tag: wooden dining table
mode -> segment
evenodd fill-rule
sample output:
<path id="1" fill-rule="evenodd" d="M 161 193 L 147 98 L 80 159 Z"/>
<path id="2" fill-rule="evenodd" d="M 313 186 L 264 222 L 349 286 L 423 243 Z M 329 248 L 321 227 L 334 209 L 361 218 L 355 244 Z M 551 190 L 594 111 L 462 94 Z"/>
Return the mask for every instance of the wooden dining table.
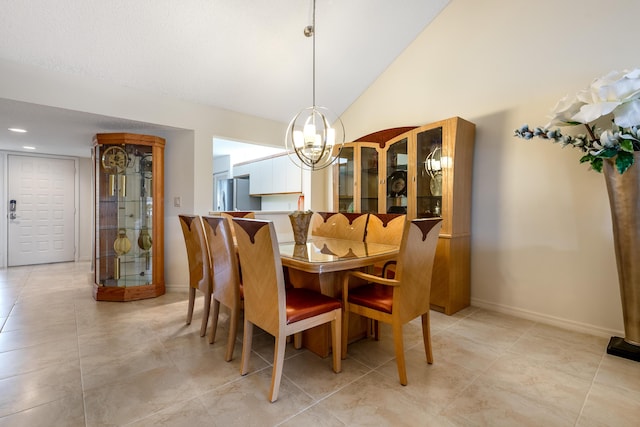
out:
<path id="1" fill-rule="evenodd" d="M 323 294 L 337 298 L 341 298 L 343 278 L 347 271 L 366 269 L 374 264 L 396 259 L 399 250 L 399 246 L 342 239 L 313 236 L 306 244 L 300 245 L 293 242 L 280 242 L 279 246 L 281 262 L 285 270 L 288 284 L 297 287 L 311 288 Z M 309 330 L 303 334 L 303 346 L 322 357 L 328 356 L 330 352 L 330 330 L 325 324 Z M 367 326 L 366 320 L 357 316 L 350 316 L 349 341 L 359 338 L 366 334 Z"/>

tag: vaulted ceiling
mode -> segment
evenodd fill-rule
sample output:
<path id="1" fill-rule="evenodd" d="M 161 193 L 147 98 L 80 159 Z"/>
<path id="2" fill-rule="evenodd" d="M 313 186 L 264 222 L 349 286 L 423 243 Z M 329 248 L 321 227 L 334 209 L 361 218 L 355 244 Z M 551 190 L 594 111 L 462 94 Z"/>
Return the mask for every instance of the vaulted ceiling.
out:
<path id="1" fill-rule="evenodd" d="M 293 113 L 312 104 L 312 39 L 303 36 L 303 28 L 312 22 L 311 0 L 57 0 L 3 0 L 0 15 L 0 58 L 6 60 L 138 89 L 288 123 Z M 354 102 L 417 36 L 447 4 L 449 0 L 316 0 L 316 102 L 340 114 Z M 65 144 L 70 151 L 61 153 L 73 155 L 71 148 L 75 142 L 98 131 L 111 131 L 121 123 L 116 119 L 0 99 L 0 149 L 19 149 L 6 129 L 12 126 L 30 127 L 29 136 L 21 136 L 20 143 L 46 135 L 49 144 Z"/>

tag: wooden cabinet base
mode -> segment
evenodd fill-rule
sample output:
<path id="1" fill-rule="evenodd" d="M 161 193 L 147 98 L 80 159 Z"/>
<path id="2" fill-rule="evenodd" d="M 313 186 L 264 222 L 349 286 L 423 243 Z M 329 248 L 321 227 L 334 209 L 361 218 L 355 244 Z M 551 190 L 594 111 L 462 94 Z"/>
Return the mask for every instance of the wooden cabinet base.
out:
<path id="1" fill-rule="evenodd" d="M 449 315 L 453 314 L 470 305 L 470 236 L 466 235 L 455 237 L 441 235 L 437 245 L 431 288 L 431 308 Z"/>
<path id="2" fill-rule="evenodd" d="M 93 296 L 96 301 L 105 301 L 122 302 L 152 298 L 165 294 L 165 288 L 164 284 L 158 286 L 157 284 L 132 287 L 117 287 L 101 286 L 94 283 Z"/>
<path id="3" fill-rule="evenodd" d="M 331 341 L 331 330 L 329 324 L 324 324 L 304 331 L 302 337 L 302 343 L 305 348 L 323 358 L 329 356 L 332 350 Z M 353 342 L 367 336 L 368 324 L 369 320 L 356 314 L 350 314 L 349 335 L 348 342 Z"/>

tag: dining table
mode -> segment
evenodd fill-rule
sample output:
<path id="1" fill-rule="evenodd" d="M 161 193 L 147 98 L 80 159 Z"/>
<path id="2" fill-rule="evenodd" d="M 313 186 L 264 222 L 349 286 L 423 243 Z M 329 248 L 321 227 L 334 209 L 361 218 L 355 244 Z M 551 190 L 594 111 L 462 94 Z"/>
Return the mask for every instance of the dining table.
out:
<path id="1" fill-rule="evenodd" d="M 326 237 L 313 236 L 304 244 L 286 241 L 279 242 L 280 258 L 285 271 L 285 277 L 289 286 L 309 288 L 320 292 L 325 295 L 337 298 L 341 298 L 343 278 L 348 271 L 357 270 L 366 270 L 375 264 L 396 259 L 400 246 Z M 325 324 L 309 330 L 303 334 L 302 341 L 303 346 L 322 357 L 327 357 L 331 350 L 330 329 Z M 366 334 L 368 324 L 367 320 L 358 316 L 350 316 L 349 335 L 349 341 L 360 338 Z"/>

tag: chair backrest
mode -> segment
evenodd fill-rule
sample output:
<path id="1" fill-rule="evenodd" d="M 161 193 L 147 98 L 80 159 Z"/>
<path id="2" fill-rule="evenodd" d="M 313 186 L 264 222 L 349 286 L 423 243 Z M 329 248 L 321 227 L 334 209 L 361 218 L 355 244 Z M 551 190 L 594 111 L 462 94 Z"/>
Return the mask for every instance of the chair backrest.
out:
<path id="1" fill-rule="evenodd" d="M 227 218 L 247 218 L 254 219 L 255 217 L 255 212 L 251 211 L 224 211 L 219 213 L 221 216 Z"/>
<path id="2" fill-rule="evenodd" d="M 231 228 L 232 237 L 235 239 L 235 229 L 232 222 L 233 218 L 246 218 L 255 219 L 255 213 L 251 211 L 224 211 L 220 212 L 220 216 L 227 219 Z"/>
<path id="3" fill-rule="evenodd" d="M 349 240 L 364 241 L 364 236 L 368 217 L 368 213 L 321 212 L 314 212 L 311 223 L 311 234 L 316 236 L 345 239 Z"/>
<path id="4" fill-rule="evenodd" d="M 439 235 L 442 224 L 442 218 L 430 218 L 426 219 L 416 219 L 406 222 L 398 255 L 395 278 L 400 282 L 400 286 L 394 289 L 393 304 L 393 315 L 398 315 L 403 323 L 427 312 L 430 308 L 430 296 L 431 280 L 436 249 Z"/>
<path id="5" fill-rule="evenodd" d="M 189 284 L 191 288 L 195 288 L 205 292 L 212 286 L 210 262 L 206 240 L 200 216 L 194 215 L 179 215 L 179 218 L 185 242 L 187 253 L 189 269 Z"/>
<path id="6" fill-rule="evenodd" d="M 237 307 L 240 302 L 240 278 L 238 262 L 236 251 L 231 232 L 232 227 L 226 219 L 222 217 L 217 217 L 203 216 L 202 221 L 208 245 L 211 265 L 213 284 L 213 294 L 214 298 L 229 307 Z"/>
<path id="7" fill-rule="evenodd" d="M 402 214 L 390 214 L 370 213 L 367 223 L 365 238 L 365 242 L 372 243 L 379 243 L 399 246 L 401 242 L 406 219 L 406 215 Z"/>
<path id="8" fill-rule="evenodd" d="M 244 299 L 244 318 L 274 336 L 279 336 L 279 327 L 286 324 L 286 304 L 284 275 L 274 226 L 271 221 L 234 218 L 233 222 L 236 232 L 238 252 L 242 269 L 242 275 Z"/>

